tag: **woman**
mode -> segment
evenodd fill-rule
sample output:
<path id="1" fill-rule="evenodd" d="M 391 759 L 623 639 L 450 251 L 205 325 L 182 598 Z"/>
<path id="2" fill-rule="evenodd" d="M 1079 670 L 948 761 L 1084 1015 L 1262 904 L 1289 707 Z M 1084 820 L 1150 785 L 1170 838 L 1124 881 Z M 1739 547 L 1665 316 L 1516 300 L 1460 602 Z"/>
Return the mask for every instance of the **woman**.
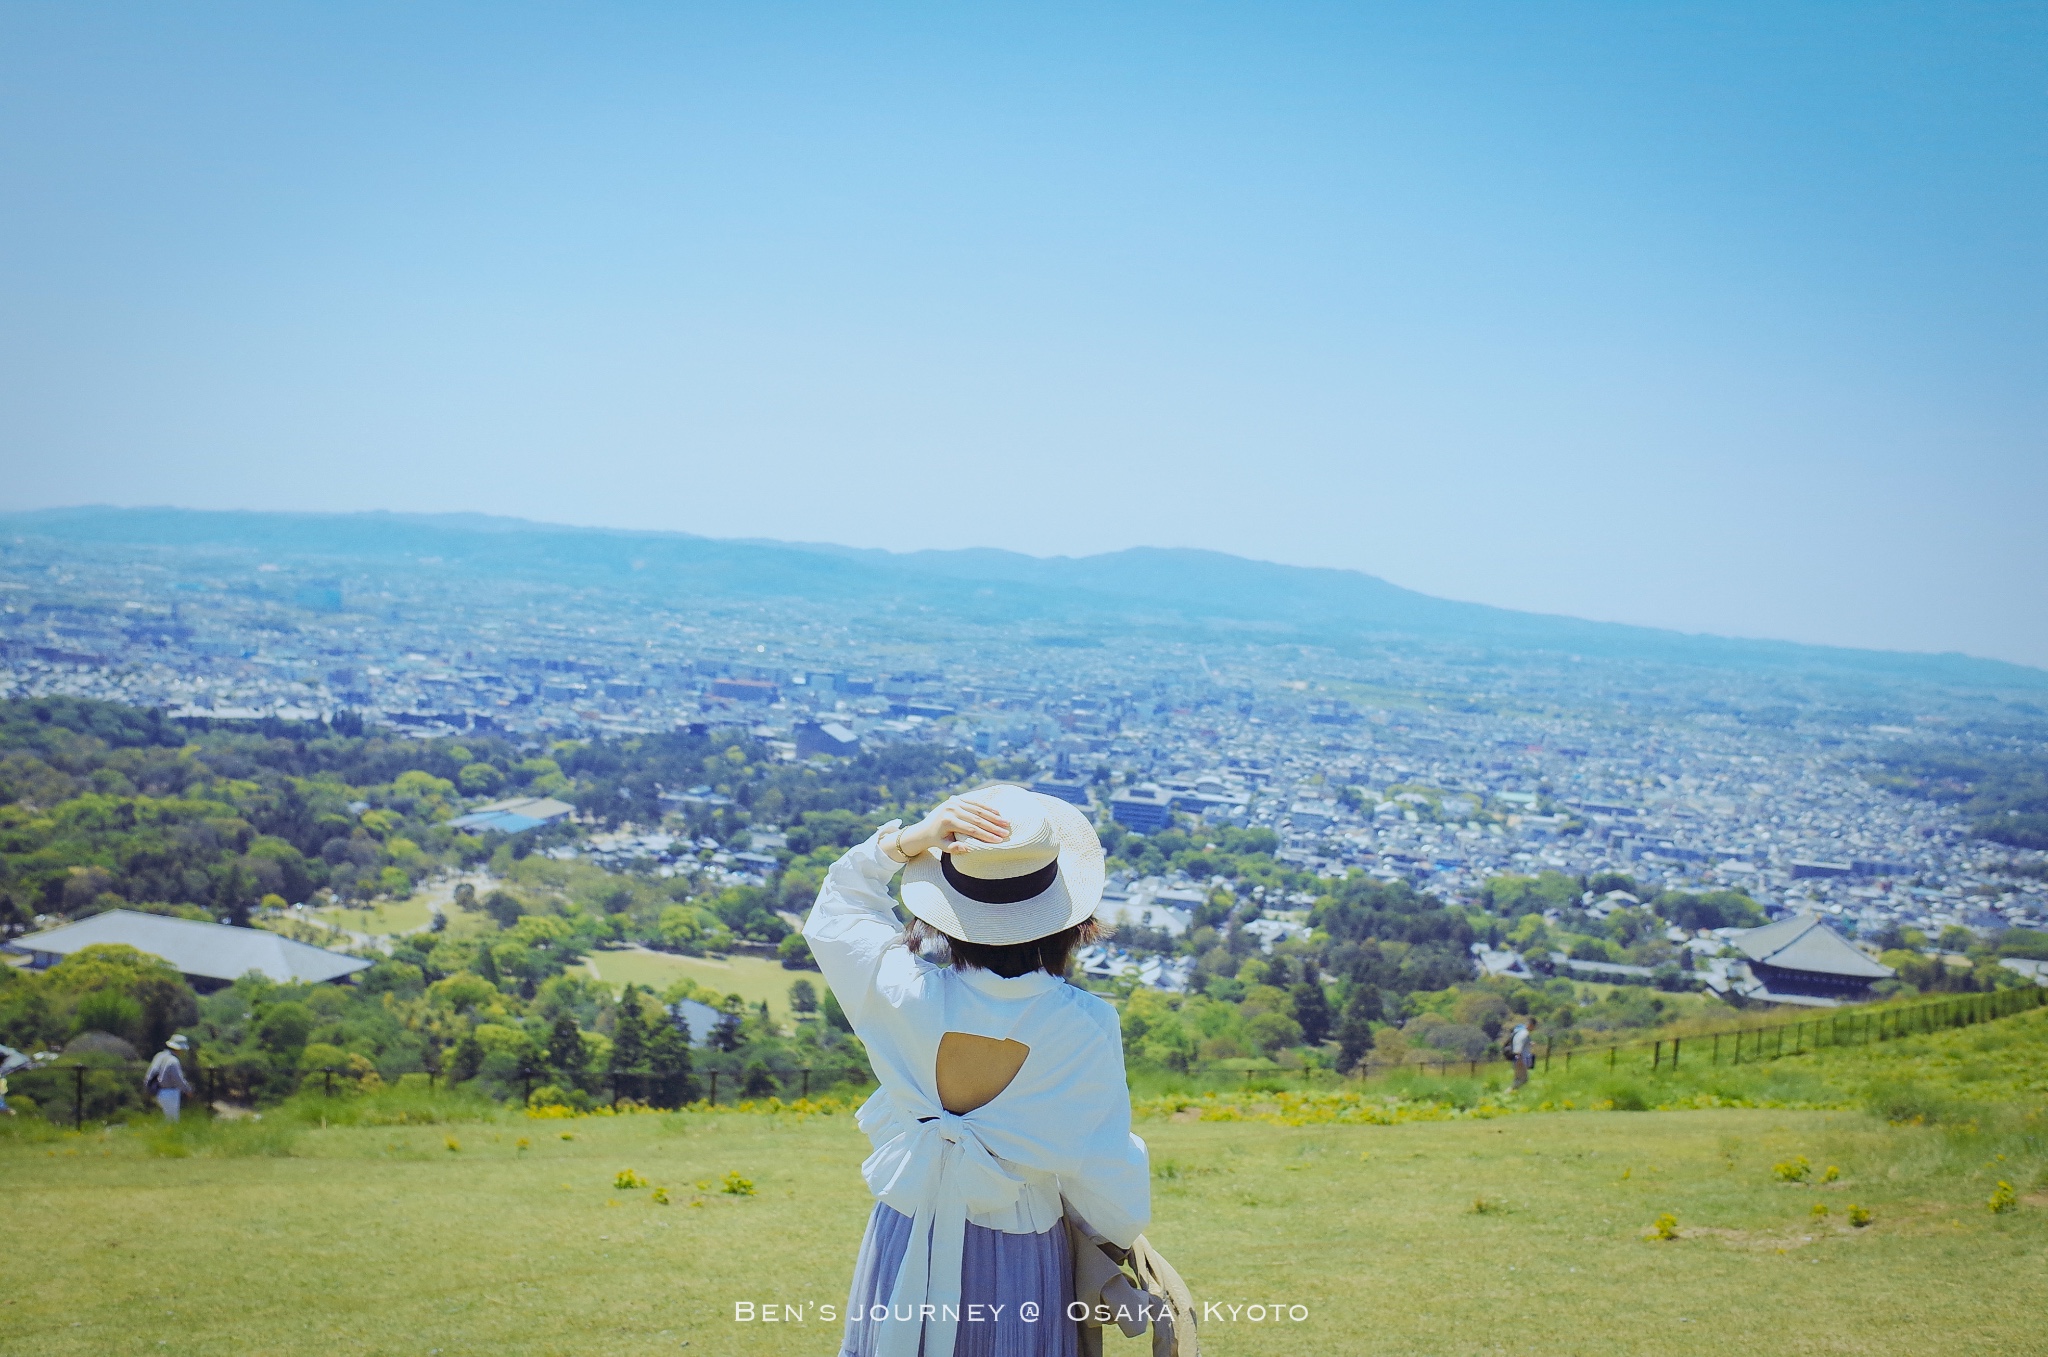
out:
<path id="1" fill-rule="evenodd" d="M 1072 1261 L 1062 1213 L 1070 1209 L 1091 1232 L 1128 1248 L 1149 1220 L 1149 1171 L 1144 1143 L 1132 1134 L 1117 1014 L 1111 1005 L 1064 981 L 1072 948 L 1103 933 L 1092 920 L 1103 887 L 1103 850 L 1085 816 L 1065 802 L 1000 783 L 948 800 L 911 828 L 894 821 L 834 863 L 806 924 L 805 937 L 881 1081 L 857 1118 L 875 1147 L 862 1172 L 877 1200 L 856 1264 L 842 1352 L 853 1357 L 918 1357 L 974 1357 L 1069 1357 L 1075 1350 Z M 899 867 L 910 929 L 900 928 L 887 888 Z"/>

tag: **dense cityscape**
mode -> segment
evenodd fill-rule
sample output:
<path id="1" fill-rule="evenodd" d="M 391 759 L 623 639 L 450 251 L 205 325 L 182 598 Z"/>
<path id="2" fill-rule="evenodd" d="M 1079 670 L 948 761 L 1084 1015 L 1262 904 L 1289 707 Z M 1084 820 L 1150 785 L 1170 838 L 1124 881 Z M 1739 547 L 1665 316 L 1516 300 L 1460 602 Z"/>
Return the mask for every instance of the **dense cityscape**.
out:
<path id="1" fill-rule="evenodd" d="M 900 609 L 852 610 L 789 599 L 744 607 L 616 596 L 599 589 L 482 582 L 425 558 L 410 570 L 336 575 L 243 553 L 169 553 L 15 540 L 0 571 L 4 696 L 63 694 L 109 699 L 223 727 L 283 721 L 389 726 L 423 738 L 489 731 L 524 743 L 740 726 L 793 761 L 899 742 L 958 748 L 1077 803 L 1105 803 L 1118 823 L 1138 832 L 1225 825 L 1273 830 L 1281 862 L 1318 876 L 1403 880 L 1451 904 L 1473 901 L 1503 874 L 1626 875 L 1643 890 L 1743 891 L 1775 916 L 1820 912 L 1850 936 L 2048 927 L 2040 855 L 1978 837 L 1951 803 L 1902 793 L 1871 773 L 1899 748 L 1982 743 L 1936 699 L 1917 717 L 1893 701 L 1883 721 L 1823 703 L 1787 710 L 1782 684 L 1747 694 L 1741 673 L 1675 675 L 1616 660 L 1490 656 L 1419 644 L 1347 653 L 1307 646 L 1107 640 L 980 625 L 939 640 Z M 1133 925 L 1184 934 L 1202 886 L 1183 875 L 1113 878 L 1111 901 Z M 674 786 L 637 822 L 562 851 L 614 862 L 696 849 L 661 832 L 661 814 L 704 799 L 708 788 Z M 1312 895 L 1262 902 L 1268 941 L 1300 929 Z M 718 853 L 730 881 L 764 880 L 774 860 Z M 1523 959 L 1507 948 L 1480 953 L 1479 966 L 1518 974 Z M 1716 989 L 1715 947 L 1678 933 Z M 1106 975 L 1140 966 L 1112 950 L 1091 960 Z M 1153 961 L 1146 980 L 1172 987 L 1176 972 Z M 755 827 L 756 847 L 774 847 L 773 825 Z"/>

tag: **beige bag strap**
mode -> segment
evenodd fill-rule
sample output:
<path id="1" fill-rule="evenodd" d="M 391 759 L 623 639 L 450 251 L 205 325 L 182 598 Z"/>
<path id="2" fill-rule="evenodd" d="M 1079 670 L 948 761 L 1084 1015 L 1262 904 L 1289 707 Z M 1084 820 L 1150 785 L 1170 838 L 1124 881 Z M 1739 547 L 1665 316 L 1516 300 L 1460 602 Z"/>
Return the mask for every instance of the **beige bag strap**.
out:
<path id="1" fill-rule="evenodd" d="M 1127 1252 L 1085 1231 L 1071 1214 L 1066 1219 L 1073 1261 L 1075 1299 L 1090 1308 L 1090 1314 L 1076 1322 L 1079 1357 L 1103 1357 L 1103 1327 L 1093 1316 L 1093 1308 L 1104 1300 L 1103 1289 L 1120 1279 L 1129 1281 L 1116 1255 L 1130 1263 L 1138 1287 L 1164 1312 L 1152 1326 L 1153 1357 L 1199 1357 L 1194 1300 L 1182 1277 L 1141 1234 Z"/>
<path id="2" fill-rule="evenodd" d="M 1198 1357 L 1199 1345 L 1196 1330 L 1196 1311 L 1191 1292 L 1179 1274 L 1143 1235 L 1134 1240 L 1130 1258 L 1139 1284 L 1147 1293 L 1164 1301 L 1172 1315 L 1171 1327 L 1154 1325 L 1154 1357 Z"/>

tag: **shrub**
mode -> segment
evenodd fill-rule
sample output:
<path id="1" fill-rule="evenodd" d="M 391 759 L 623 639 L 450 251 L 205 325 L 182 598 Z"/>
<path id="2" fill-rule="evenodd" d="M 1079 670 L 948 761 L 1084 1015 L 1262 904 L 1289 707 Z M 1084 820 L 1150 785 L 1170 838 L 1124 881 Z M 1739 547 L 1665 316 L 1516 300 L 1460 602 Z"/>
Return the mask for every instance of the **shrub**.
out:
<path id="1" fill-rule="evenodd" d="M 1650 1103 L 1642 1088 L 1632 1081 L 1624 1079 L 1607 1079 L 1598 1086 L 1597 1092 L 1610 1103 L 1613 1111 L 1647 1111 Z"/>
<path id="2" fill-rule="evenodd" d="M 1987 1202 L 1987 1209 L 1994 1214 L 2004 1214 L 2015 1210 L 2017 1206 L 2017 1195 L 2012 1183 L 2000 1179 Z"/>
<path id="3" fill-rule="evenodd" d="M 665 1186 L 655 1187 L 651 1197 L 653 1203 L 666 1206 L 672 1204 L 668 1190 Z"/>
<path id="4" fill-rule="evenodd" d="M 1817 1201 L 1812 1204 L 1810 1214 L 1816 1221 L 1823 1220 L 1829 1216 L 1831 1210 L 1825 1201 Z"/>
<path id="5" fill-rule="evenodd" d="M 1853 1227 L 1860 1228 L 1866 1227 L 1873 1222 L 1874 1217 L 1871 1211 L 1859 1205 L 1852 1204 L 1848 1207 L 1847 1214 L 1848 1221 Z"/>
<path id="6" fill-rule="evenodd" d="M 756 1196 L 756 1186 L 752 1181 L 735 1172 L 728 1172 L 723 1178 L 721 1191 L 726 1194 L 738 1196 Z"/>
<path id="7" fill-rule="evenodd" d="M 643 1188 L 647 1186 L 647 1180 L 635 1171 L 629 1168 L 619 1171 L 614 1177 L 614 1188 L 620 1190 L 626 1190 Z"/>
<path id="8" fill-rule="evenodd" d="M 1658 1216 L 1653 1223 L 1653 1231 L 1655 1239 L 1668 1242 L 1678 1238 L 1678 1220 L 1674 1214 L 1667 1212 Z"/>
<path id="9" fill-rule="evenodd" d="M 578 1088 L 565 1088 L 553 1083 L 542 1085 L 534 1089 L 527 1100 L 531 1112 L 545 1115 L 589 1112 L 596 1104 L 589 1094 Z"/>
<path id="10" fill-rule="evenodd" d="M 1778 1180 L 1789 1183 L 1799 1183 L 1807 1181 L 1811 1173 L 1811 1165 L 1807 1158 L 1802 1155 L 1787 1161 L 1782 1161 L 1773 1165 L 1772 1172 Z"/>

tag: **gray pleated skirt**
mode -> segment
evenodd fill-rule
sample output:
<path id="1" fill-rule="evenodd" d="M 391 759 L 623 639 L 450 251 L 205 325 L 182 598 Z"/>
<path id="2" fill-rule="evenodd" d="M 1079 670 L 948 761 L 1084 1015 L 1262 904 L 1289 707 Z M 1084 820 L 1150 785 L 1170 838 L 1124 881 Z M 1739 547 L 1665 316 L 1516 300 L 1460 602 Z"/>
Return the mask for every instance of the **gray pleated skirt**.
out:
<path id="1" fill-rule="evenodd" d="M 956 1333 L 955 1357 L 1077 1357 L 1077 1326 L 1065 1313 L 1073 1298 L 1073 1269 L 1068 1236 L 1063 1223 L 1037 1235 L 1012 1234 L 971 1224 L 966 1226 L 961 1275 L 962 1317 Z M 912 1219 L 878 1201 L 867 1227 L 853 1273 L 841 1357 L 873 1357 L 881 1326 L 861 1320 L 886 1306 L 909 1241 Z M 967 1305 L 985 1306 L 997 1318 L 970 1322 Z"/>

